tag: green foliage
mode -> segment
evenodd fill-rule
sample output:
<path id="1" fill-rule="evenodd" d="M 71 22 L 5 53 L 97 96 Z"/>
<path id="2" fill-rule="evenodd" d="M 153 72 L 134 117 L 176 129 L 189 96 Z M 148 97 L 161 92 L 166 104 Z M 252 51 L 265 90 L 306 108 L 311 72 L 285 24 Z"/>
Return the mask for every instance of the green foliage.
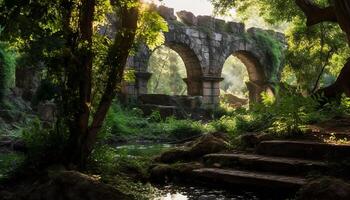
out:
<path id="1" fill-rule="evenodd" d="M 53 164 L 61 164 L 64 149 L 67 143 L 68 137 L 67 131 L 61 127 L 55 127 L 55 129 L 49 126 L 45 126 L 39 119 L 34 119 L 27 127 L 23 129 L 21 136 L 25 143 L 28 150 L 26 153 L 26 164 L 31 167 L 39 167 L 39 170 L 42 165 L 46 166 L 46 163 Z M 63 129 L 60 131 L 56 130 L 58 129 Z"/>
<path id="2" fill-rule="evenodd" d="M 276 97 L 263 92 L 262 96 L 262 103 L 251 105 L 249 110 L 243 109 L 230 109 L 225 112 L 221 111 L 222 116 L 218 119 L 213 121 L 208 124 L 212 130 L 226 132 L 234 137 L 247 132 L 258 132 L 263 131 L 271 134 L 277 137 L 296 137 L 301 136 L 305 129 L 306 125 L 321 122 L 339 116 L 350 116 L 350 99 L 346 97 L 342 98 L 341 102 L 331 102 L 322 106 L 318 103 L 320 100 L 313 97 L 303 97 L 297 93 L 289 92 L 288 93 L 286 88 L 284 91 L 279 93 Z"/>
<path id="3" fill-rule="evenodd" d="M 299 88 L 303 93 L 308 94 L 315 92 L 314 90 L 323 87 L 327 86 L 334 82 L 335 78 L 327 82 L 326 75 L 336 77 L 342 68 L 349 54 L 349 50 L 346 44 L 346 39 L 338 26 L 330 23 L 324 23 L 308 28 L 305 25 L 305 20 L 301 19 L 295 19 L 294 22 L 287 31 L 288 44 L 287 59 L 287 64 L 295 73 Z"/>
<path id="4" fill-rule="evenodd" d="M 224 64 L 222 72 L 222 76 L 224 79 L 220 84 L 220 89 L 224 91 L 223 92 L 227 93 L 231 93 L 237 96 L 247 98 L 248 94 L 248 90 L 245 83 L 249 81 L 248 72 L 245 65 L 237 58 L 233 56 L 229 56 Z"/>
<path id="5" fill-rule="evenodd" d="M 185 83 L 182 79 L 186 77 L 186 68 L 184 63 L 179 55 L 174 51 L 164 46 L 161 46 L 154 51 L 151 56 L 149 62 L 149 70 L 152 74 L 151 78 L 148 83 L 149 93 L 159 94 L 178 95 L 183 95 L 187 93 L 187 88 Z"/>
<path id="6" fill-rule="evenodd" d="M 0 153 L 0 180 L 7 178 L 11 172 L 12 172 L 19 167 L 24 160 L 24 156 L 22 154 L 14 153 Z"/>
<path id="7" fill-rule="evenodd" d="M 86 106 L 87 115 L 93 118 L 104 94 L 114 94 L 120 90 L 123 78 L 129 78 L 128 73 L 124 76 L 124 69 L 127 56 L 141 42 L 147 44 L 150 48 L 154 48 L 164 42 L 163 32 L 167 31 L 167 24 L 153 9 L 143 4 L 138 0 L 124 0 L 118 1 L 102 0 L 94 1 L 85 6 L 86 2 L 80 0 L 67 2 L 59 0 L 55 1 L 47 0 L 17 1 L 6 0 L 0 2 L 0 21 L 5 24 L 4 33 L 1 38 L 12 43 L 21 54 L 21 64 L 25 66 L 41 66 L 45 69 L 44 78 L 58 87 L 59 91 L 54 97 L 58 107 L 67 127 L 78 126 L 76 122 L 77 113 L 81 113 L 81 108 Z M 116 30 L 112 35 L 102 31 L 110 29 Z M 114 95 L 106 95 L 110 97 L 104 99 L 106 104 Z M 86 94 L 82 103 L 82 93 Z M 90 5 L 94 7 L 90 9 Z"/>
<path id="8" fill-rule="evenodd" d="M 149 117 L 144 117 L 141 110 L 137 108 L 128 108 L 124 109 L 119 105 L 114 103 L 108 113 L 102 132 L 102 135 L 112 137 L 116 137 L 122 140 L 129 140 L 129 142 L 141 138 L 145 140 L 161 140 L 170 141 L 187 139 L 198 135 L 207 131 L 206 127 L 202 123 L 189 120 L 178 120 L 172 117 L 165 119 L 165 120 L 161 118 L 159 111 L 154 111 Z"/>
<path id="9" fill-rule="evenodd" d="M 252 37 L 258 44 L 262 49 L 266 50 L 266 51 L 268 55 L 271 59 L 272 68 L 275 72 L 279 72 L 282 65 L 283 52 L 283 48 L 282 43 L 275 38 L 270 34 L 267 32 L 258 30 L 252 36 Z M 271 80 L 278 80 L 278 77 L 272 77 Z"/>
<path id="10" fill-rule="evenodd" d="M 0 101 L 2 101 L 4 97 L 4 96 L 8 91 L 10 87 L 14 87 L 15 85 L 15 75 L 16 59 L 16 55 L 13 51 L 9 49 L 9 44 L 5 42 L 0 42 Z M 1 28 L 0 30 L 0 35 L 1 33 Z"/>
<path id="11" fill-rule="evenodd" d="M 327 86 L 335 82 L 335 78 L 339 73 L 345 62 L 349 54 L 349 50 L 345 36 L 337 24 L 325 22 L 309 27 L 306 26 L 306 19 L 305 15 L 297 5 L 294 0 L 228 0 L 211 0 L 218 13 L 223 14 L 227 14 L 231 8 L 235 8 L 239 17 L 245 21 L 256 20 L 257 15 L 273 26 L 288 25 L 288 29 L 284 28 L 280 29 L 286 32 L 286 36 L 288 47 L 286 54 L 286 63 L 289 69 L 289 75 L 294 76 L 289 81 L 297 82 L 300 91 L 304 94 L 309 94 L 320 88 Z M 314 2 L 321 7 L 325 7 L 330 5 L 330 1 L 324 0 L 315 0 Z M 273 50 L 271 52 L 272 57 L 275 54 Z M 278 61 L 274 59 L 275 64 Z"/>
<path id="12" fill-rule="evenodd" d="M 150 184 L 146 184 L 138 182 L 140 179 L 144 179 L 149 176 L 147 170 L 150 166 L 151 158 L 147 156 L 141 156 L 137 157 L 126 154 L 119 152 L 114 148 L 108 146 L 100 145 L 94 149 L 90 158 L 89 165 L 89 170 L 94 174 L 98 173 L 101 177 L 102 181 L 112 185 L 117 188 L 124 193 L 129 195 L 136 199 L 144 200 L 153 199 L 156 191 Z"/>
<path id="13" fill-rule="evenodd" d="M 141 12 L 138 23 L 137 36 L 136 40 L 138 40 L 138 42 L 142 42 L 147 45 L 152 50 L 164 43 L 165 39 L 163 32 L 168 32 L 168 28 L 167 23 L 155 10 L 151 7 L 150 9 L 148 5 L 143 5 L 141 9 Z"/>
<path id="14" fill-rule="evenodd" d="M 190 120 L 178 120 L 172 117 L 169 117 L 164 123 L 163 130 L 167 131 L 170 136 L 174 139 L 179 140 L 184 139 L 188 139 L 201 134 L 205 132 L 207 130 L 201 122 L 192 121 Z"/>

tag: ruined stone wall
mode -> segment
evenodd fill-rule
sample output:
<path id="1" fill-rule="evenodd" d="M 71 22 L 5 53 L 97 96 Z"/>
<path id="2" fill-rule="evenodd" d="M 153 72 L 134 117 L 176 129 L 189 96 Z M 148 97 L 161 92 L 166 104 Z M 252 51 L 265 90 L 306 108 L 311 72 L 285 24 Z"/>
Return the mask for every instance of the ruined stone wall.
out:
<path id="1" fill-rule="evenodd" d="M 250 80 L 247 84 L 250 94 L 250 101 L 258 101 L 260 97 L 260 93 L 271 87 L 272 84 L 279 81 L 280 74 L 283 64 L 283 53 L 278 59 L 281 63 L 276 63 L 276 58 L 272 58 L 271 51 L 267 48 L 262 46 L 263 42 L 259 40 L 262 33 L 274 38 L 283 45 L 285 43 L 283 34 L 272 31 L 268 31 L 256 28 L 245 29 L 244 23 L 228 22 L 208 16 L 194 16 L 192 13 L 184 11 L 178 12 L 176 17 L 173 9 L 160 6 L 158 10 L 161 16 L 167 21 L 169 28 L 169 32 L 165 33 L 165 43 L 164 45 L 176 51 L 181 57 L 185 64 L 187 72 L 187 78 L 183 80 L 187 83 L 189 96 L 203 96 L 204 105 L 217 105 L 219 102 L 221 76 L 222 69 L 227 58 L 231 55 L 235 55 L 246 65 Z M 131 95 L 136 96 L 147 93 L 147 83 L 151 75 L 148 72 L 148 63 L 152 52 L 143 44 L 134 56 L 129 58 L 128 66 L 135 69 L 137 78 L 135 83 L 127 85 L 125 92 Z"/>

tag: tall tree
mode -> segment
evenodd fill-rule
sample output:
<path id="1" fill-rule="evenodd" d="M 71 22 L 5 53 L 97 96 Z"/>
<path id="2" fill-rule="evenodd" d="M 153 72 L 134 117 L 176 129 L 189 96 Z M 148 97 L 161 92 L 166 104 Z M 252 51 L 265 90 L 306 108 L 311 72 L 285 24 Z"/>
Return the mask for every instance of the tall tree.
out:
<path id="1" fill-rule="evenodd" d="M 237 8 L 239 12 L 243 12 L 248 8 L 254 6 L 258 8 L 261 16 L 267 21 L 271 23 L 282 22 L 280 21 L 292 22 L 297 19 L 297 20 L 306 16 L 306 25 L 309 27 L 325 22 L 338 23 L 343 31 L 346 35 L 349 43 L 350 33 L 350 2 L 346 0 L 319 0 L 317 3 L 312 0 L 276 0 L 272 1 L 268 0 L 211 0 L 219 13 L 227 12 L 228 8 L 235 7 Z M 328 87 L 321 90 L 320 92 L 324 93 L 325 96 L 331 98 L 339 97 L 343 92 L 350 96 L 349 89 L 350 85 L 347 77 L 349 73 L 349 60 L 342 69 L 335 83 Z"/>
<path id="2" fill-rule="evenodd" d="M 6 34 L 4 38 L 17 44 L 19 50 L 29 58 L 37 56 L 33 59 L 27 59 L 26 62 L 32 61 L 33 66 L 43 62 L 47 67 L 47 77 L 60 88 L 60 92 L 57 96 L 56 101 L 60 109 L 60 114 L 64 120 L 64 124 L 69 133 L 69 137 L 63 158 L 64 163 L 71 166 L 75 166 L 81 169 L 85 167 L 87 159 L 93 149 L 98 134 L 102 126 L 108 110 L 116 94 L 120 89 L 124 75 L 124 71 L 127 59 L 137 41 L 153 45 L 159 45 L 163 40 L 161 31 L 167 28 L 165 22 L 152 8 L 140 4 L 139 0 L 41 0 L 21 1 L 5 0 L 0 2 L 0 20 Z M 107 16 L 113 16 L 112 25 L 116 30 L 111 39 L 106 35 L 101 34 L 100 29 L 108 23 Z"/>

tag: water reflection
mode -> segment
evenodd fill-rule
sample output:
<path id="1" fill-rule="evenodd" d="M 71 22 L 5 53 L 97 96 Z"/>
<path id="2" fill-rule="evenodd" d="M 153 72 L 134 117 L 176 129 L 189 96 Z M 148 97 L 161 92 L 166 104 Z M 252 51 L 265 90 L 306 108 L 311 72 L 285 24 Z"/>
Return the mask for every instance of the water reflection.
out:
<path id="1" fill-rule="evenodd" d="M 161 192 L 160 193 L 159 197 L 158 197 L 153 200 L 261 200 L 254 193 L 250 192 L 242 192 L 238 191 L 234 193 L 231 193 L 227 191 L 210 188 L 199 187 L 195 187 L 168 185 L 170 186 L 161 187 L 159 188 Z"/>

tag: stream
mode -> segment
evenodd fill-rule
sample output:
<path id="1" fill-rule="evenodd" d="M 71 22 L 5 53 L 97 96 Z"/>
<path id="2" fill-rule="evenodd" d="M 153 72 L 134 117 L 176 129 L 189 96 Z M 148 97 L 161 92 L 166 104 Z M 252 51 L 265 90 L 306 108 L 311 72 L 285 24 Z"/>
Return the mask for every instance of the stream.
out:
<path id="1" fill-rule="evenodd" d="M 212 188 L 201 186 L 195 185 L 197 186 L 183 185 L 168 185 L 164 186 L 157 187 L 160 191 L 160 195 L 154 200 L 261 200 L 258 196 L 252 192 L 247 192 L 239 191 L 232 193 L 224 190 Z"/>

